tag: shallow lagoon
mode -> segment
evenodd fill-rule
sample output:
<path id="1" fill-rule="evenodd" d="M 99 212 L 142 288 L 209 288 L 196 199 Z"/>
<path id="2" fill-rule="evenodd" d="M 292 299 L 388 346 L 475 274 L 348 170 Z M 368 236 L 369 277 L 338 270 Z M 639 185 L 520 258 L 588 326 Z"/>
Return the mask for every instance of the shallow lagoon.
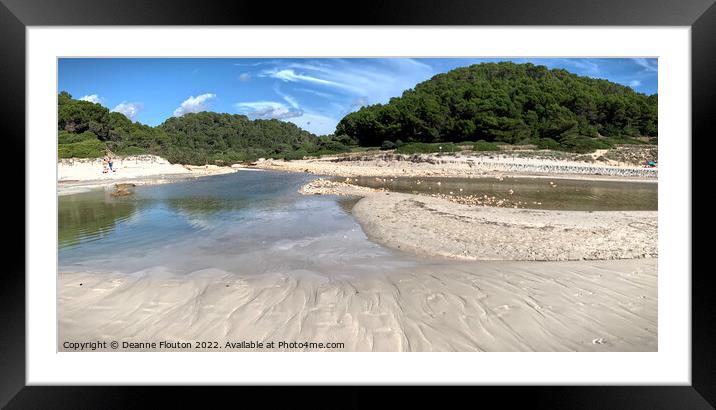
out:
<path id="1" fill-rule="evenodd" d="M 59 271 L 132 272 L 155 267 L 186 273 L 208 268 L 215 268 L 238 273 L 258 273 L 278 271 L 308 270 L 314 272 L 337 273 L 379 269 L 373 265 L 405 264 L 405 256 L 369 241 L 349 212 L 351 200 L 333 197 L 299 195 L 297 189 L 317 176 L 266 171 L 241 171 L 236 173 L 167 184 L 135 187 L 131 196 L 115 199 L 104 189 L 59 197 Z"/>
<path id="2" fill-rule="evenodd" d="M 130 197 L 112 198 L 110 188 L 59 197 L 59 271 L 133 272 L 160 267 L 180 274 L 210 268 L 245 274 L 273 272 L 307 271 L 335 275 L 382 271 L 390 267 L 408 267 L 425 261 L 417 257 L 383 247 L 370 241 L 349 213 L 356 199 L 330 196 L 302 196 L 297 191 L 302 185 L 318 177 L 314 175 L 265 171 L 240 171 L 236 173 L 168 184 L 137 186 Z M 491 194 L 504 197 L 509 189 L 514 189 L 513 199 L 542 202 L 541 209 L 637 210 L 656 209 L 657 184 L 534 179 L 476 180 L 453 180 L 421 178 L 421 184 L 414 178 L 399 178 L 389 182 L 378 181 L 374 178 L 361 178 L 358 184 L 406 192 L 450 193 L 463 189 L 463 194 Z M 557 188 L 550 187 L 549 181 L 556 182 Z"/>

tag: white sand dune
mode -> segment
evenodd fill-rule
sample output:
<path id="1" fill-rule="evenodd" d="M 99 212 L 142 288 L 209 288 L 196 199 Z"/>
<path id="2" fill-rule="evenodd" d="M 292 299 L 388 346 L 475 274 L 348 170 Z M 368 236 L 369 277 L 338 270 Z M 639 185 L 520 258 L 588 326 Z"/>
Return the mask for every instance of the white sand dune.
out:
<path id="1" fill-rule="evenodd" d="M 65 341 L 110 340 L 139 342 L 160 341 L 216 341 L 222 349 L 227 341 L 344 342 L 339 351 L 657 351 L 657 259 L 635 260 L 563 262 L 461 262 L 428 261 L 418 269 L 392 271 L 381 275 L 330 277 L 299 271 L 251 276 L 240 276 L 217 270 L 207 270 L 181 276 L 158 270 L 131 275 L 78 273 L 60 273 L 59 278 L 59 351 Z"/>

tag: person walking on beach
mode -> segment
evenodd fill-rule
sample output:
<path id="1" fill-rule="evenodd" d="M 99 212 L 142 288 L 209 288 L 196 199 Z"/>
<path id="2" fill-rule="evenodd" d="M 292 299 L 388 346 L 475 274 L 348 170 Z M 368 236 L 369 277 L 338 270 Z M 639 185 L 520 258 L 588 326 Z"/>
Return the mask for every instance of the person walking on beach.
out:
<path id="1" fill-rule="evenodd" d="M 108 173 L 108 157 L 105 155 L 102 159 L 102 168 L 103 168 L 102 172 L 104 173 Z"/>

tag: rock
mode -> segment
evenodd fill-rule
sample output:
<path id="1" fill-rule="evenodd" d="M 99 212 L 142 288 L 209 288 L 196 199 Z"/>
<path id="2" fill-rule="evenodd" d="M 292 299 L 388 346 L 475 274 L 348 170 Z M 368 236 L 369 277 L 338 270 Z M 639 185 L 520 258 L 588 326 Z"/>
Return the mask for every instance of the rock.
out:
<path id="1" fill-rule="evenodd" d="M 132 195 L 132 192 L 128 190 L 124 189 L 120 190 L 117 190 L 109 194 L 113 197 L 122 197 Z"/>

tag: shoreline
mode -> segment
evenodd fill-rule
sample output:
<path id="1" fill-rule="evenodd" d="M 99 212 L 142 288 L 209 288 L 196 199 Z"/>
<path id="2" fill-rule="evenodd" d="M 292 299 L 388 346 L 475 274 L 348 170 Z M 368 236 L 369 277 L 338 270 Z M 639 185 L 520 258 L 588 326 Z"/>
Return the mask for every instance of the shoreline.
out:
<path id="1" fill-rule="evenodd" d="M 506 208 L 464 205 L 437 198 L 421 195 L 391 193 L 368 194 L 354 206 L 352 213 L 370 239 L 385 246 L 425 256 L 467 260 L 543 261 L 636 259 L 658 257 L 657 236 L 657 211 L 564 211 Z"/>
<path id="2" fill-rule="evenodd" d="M 351 213 L 371 240 L 387 247 L 423 256 L 464 260 L 554 261 L 573 260 L 596 260 L 654 258 L 658 257 L 658 211 L 564 211 L 461 204 L 449 199 L 427 195 L 400 193 L 357 186 L 348 183 L 319 179 L 302 186 L 299 192 L 305 195 L 331 195 L 354 196 L 362 198 L 354 205 Z"/>
<path id="3" fill-rule="evenodd" d="M 101 351 L 596 351 L 658 351 L 657 253 L 636 259 L 588 260 L 582 255 L 570 261 L 549 261 L 551 249 L 564 252 L 563 246 L 589 246 L 606 253 L 627 249 L 624 241 L 656 246 L 656 225 L 648 225 L 657 211 L 643 211 L 638 215 L 615 211 L 594 212 L 530 210 L 467 206 L 428 196 L 386 192 L 334 181 L 303 185 L 300 193 L 361 196 L 352 213 L 368 237 L 384 245 L 417 254 L 415 264 L 386 267 L 379 272 L 356 276 L 351 272 L 324 274 L 295 267 L 250 276 L 210 268 L 181 275 L 158 266 L 134 273 L 66 272 L 58 273 L 58 351 L 71 351 L 62 343 L 87 340 L 143 343 L 160 342 L 218 342 L 217 349 L 97 349 Z M 226 347 L 225 342 L 238 343 L 245 341 L 345 343 L 341 348 L 252 349 Z M 533 256 L 525 258 L 525 249 L 544 253 L 545 261 L 536 263 Z M 617 229 L 625 221 L 636 222 L 636 233 Z M 487 251 L 496 253 L 502 260 L 475 260 Z M 493 241 L 497 232 L 510 231 L 509 239 Z M 574 229 L 585 222 L 588 232 Z M 193 176 L 184 174 L 174 181 Z"/>
<path id="4" fill-rule="evenodd" d="M 320 175 L 345 177 L 418 177 L 457 178 L 543 178 L 658 183 L 658 170 L 654 168 L 643 168 L 632 166 L 600 164 L 570 160 L 521 157 L 504 154 L 474 154 L 470 155 L 424 154 L 407 155 L 379 153 L 380 154 L 351 154 L 290 161 L 268 159 L 256 162 L 252 167 L 289 172 L 303 172 Z"/>
<path id="5" fill-rule="evenodd" d="M 171 164 L 165 159 L 154 155 L 141 155 L 143 156 L 117 158 L 114 167 L 117 171 L 103 174 L 101 158 L 91 159 L 63 159 L 58 162 L 57 168 L 58 178 L 57 187 L 58 195 L 66 195 L 84 192 L 97 188 L 129 183 L 140 185 L 160 184 L 207 176 L 220 175 L 236 172 L 244 167 L 237 164 L 230 166 L 221 167 L 214 165 L 198 166 Z"/>

